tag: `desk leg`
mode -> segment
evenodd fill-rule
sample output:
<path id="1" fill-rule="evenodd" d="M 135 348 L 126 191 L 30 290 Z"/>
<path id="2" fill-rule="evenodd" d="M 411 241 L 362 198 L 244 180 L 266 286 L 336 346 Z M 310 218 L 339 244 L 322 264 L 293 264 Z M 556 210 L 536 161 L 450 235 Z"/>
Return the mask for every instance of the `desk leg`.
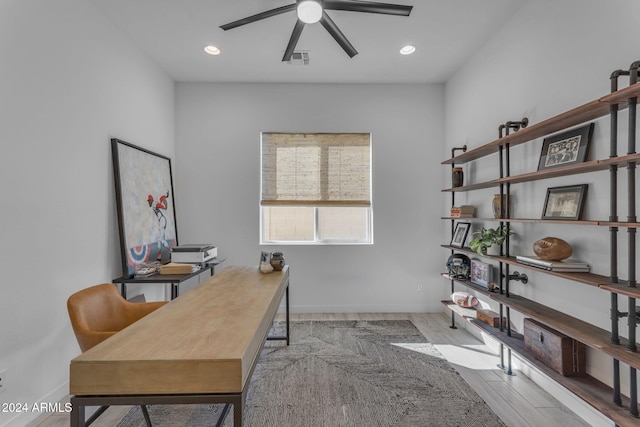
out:
<path id="1" fill-rule="evenodd" d="M 126 294 L 127 296 L 126 283 L 121 283 L 121 295 L 125 300 L 127 299 Z"/>
<path id="2" fill-rule="evenodd" d="M 233 427 L 242 427 L 243 423 L 243 411 L 245 400 L 244 398 L 245 394 L 244 392 L 236 399 L 234 399 L 233 404 L 234 418 L 234 422 Z"/>
<path id="3" fill-rule="evenodd" d="M 290 320 L 289 299 L 289 286 L 287 283 L 287 287 L 285 292 L 286 306 L 286 344 L 289 345 L 290 343 Z"/>
<path id="4" fill-rule="evenodd" d="M 70 427 L 76 427 L 85 426 L 84 419 L 85 421 L 85 407 L 82 405 L 74 404 L 72 401 L 72 410 L 70 416 Z"/>
<path id="5" fill-rule="evenodd" d="M 172 300 L 178 297 L 178 284 L 174 283 L 172 283 L 171 286 L 171 300 Z"/>

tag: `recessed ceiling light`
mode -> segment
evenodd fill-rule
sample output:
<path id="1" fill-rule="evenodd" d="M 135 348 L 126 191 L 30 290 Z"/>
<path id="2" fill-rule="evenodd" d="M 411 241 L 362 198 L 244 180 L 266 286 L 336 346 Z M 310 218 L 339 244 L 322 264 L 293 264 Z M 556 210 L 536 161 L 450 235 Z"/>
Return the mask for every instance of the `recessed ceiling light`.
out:
<path id="1" fill-rule="evenodd" d="M 404 46 L 400 51 L 401 54 L 404 55 L 409 55 L 415 52 L 416 48 L 415 47 L 411 45 L 406 45 L 408 46 Z"/>
<path id="2" fill-rule="evenodd" d="M 217 55 L 221 53 L 220 49 L 214 46 L 210 45 L 204 47 L 204 51 L 208 54 L 213 55 Z"/>

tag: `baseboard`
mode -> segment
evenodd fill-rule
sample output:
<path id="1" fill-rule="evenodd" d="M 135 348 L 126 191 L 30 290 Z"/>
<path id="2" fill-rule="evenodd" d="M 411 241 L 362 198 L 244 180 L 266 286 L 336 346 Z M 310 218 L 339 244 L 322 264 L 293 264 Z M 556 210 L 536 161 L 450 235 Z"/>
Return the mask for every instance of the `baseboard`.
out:
<path id="1" fill-rule="evenodd" d="M 547 376 L 536 368 L 527 363 L 514 354 L 514 366 L 521 372 L 539 386 L 546 391 L 590 425 L 594 427 L 614 427 L 615 423 L 608 419 L 601 413 Z"/>
<path id="2" fill-rule="evenodd" d="M 290 305 L 290 313 L 379 313 L 437 313 L 441 311 L 439 300 L 438 303 L 432 306 L 420 304 L 408 305 L 333 305 L 329 306 L 301 305 Z M 284 312 L 284 304 L 281 304 L 279 311 L 280 313 Z"/>

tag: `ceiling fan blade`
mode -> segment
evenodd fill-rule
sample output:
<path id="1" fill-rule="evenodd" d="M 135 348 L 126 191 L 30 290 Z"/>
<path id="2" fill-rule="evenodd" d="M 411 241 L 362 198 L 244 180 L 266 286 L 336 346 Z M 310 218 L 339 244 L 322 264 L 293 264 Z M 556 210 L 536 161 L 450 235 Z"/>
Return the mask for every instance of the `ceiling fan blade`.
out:
<path id="1" fill-rule="evenodd" d="M 290 60 L 305 25 L 305 23 L 298 19 L 295 25 L 291 36 L 283 57 L 281 61 L 285 62 Z"/>
<path id="2" fill-rule="evenodd" d="M 290 5 L 284 6 L 267 11 L 257 14 L 226 24 L 220 26 L 220 28 L 226 31 L 227 30 L 234 28 L 260 20 L 281 14 L 292 11 L 296 10 L 296 3 Z"/>
<path id="3" fill-rule="evenodd" d="M 339 29 L 333 21 L 327 14 L 324 10 L 320 22 L 322 25 L 332 36 L 351 58 L 358 54 L 357 50 L 353 46 L 347 39 L 343 33 Z"/>
<path id="4" fill-rule="evenodd" d="M 399 5 L 393 4 L 354 0 L 324 0 L 323 5 L 323 9 L 373 13 L 393 15 L 404 16 L 409 16 L 413 7 L 414 6 Z"/>

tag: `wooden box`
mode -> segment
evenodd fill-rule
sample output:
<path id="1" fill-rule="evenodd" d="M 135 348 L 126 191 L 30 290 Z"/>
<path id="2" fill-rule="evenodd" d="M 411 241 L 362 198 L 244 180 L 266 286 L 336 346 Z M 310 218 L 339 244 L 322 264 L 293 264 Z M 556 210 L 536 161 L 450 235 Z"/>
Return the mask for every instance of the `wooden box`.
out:
<path id="1" fill-rule="evenodd" d="M 499 327 L 499 314 L 491 310 L 485 309 L 477 309 L 477 319 L 485 323 L 497 328 Z M 506 327 L 506 319 L 507 318 L 503 317 L 503 326 Z"/>
<path id="2" fill-rule="evenodd" d="M 565 376 L 581 376 L 586 375 L 586 348 L 584 344 L 572 338 L 542 324 L 532 319 L 526 318 L 524 321 L 524 339 L 525 349 L 545 364 L 559 373 Z"/>

